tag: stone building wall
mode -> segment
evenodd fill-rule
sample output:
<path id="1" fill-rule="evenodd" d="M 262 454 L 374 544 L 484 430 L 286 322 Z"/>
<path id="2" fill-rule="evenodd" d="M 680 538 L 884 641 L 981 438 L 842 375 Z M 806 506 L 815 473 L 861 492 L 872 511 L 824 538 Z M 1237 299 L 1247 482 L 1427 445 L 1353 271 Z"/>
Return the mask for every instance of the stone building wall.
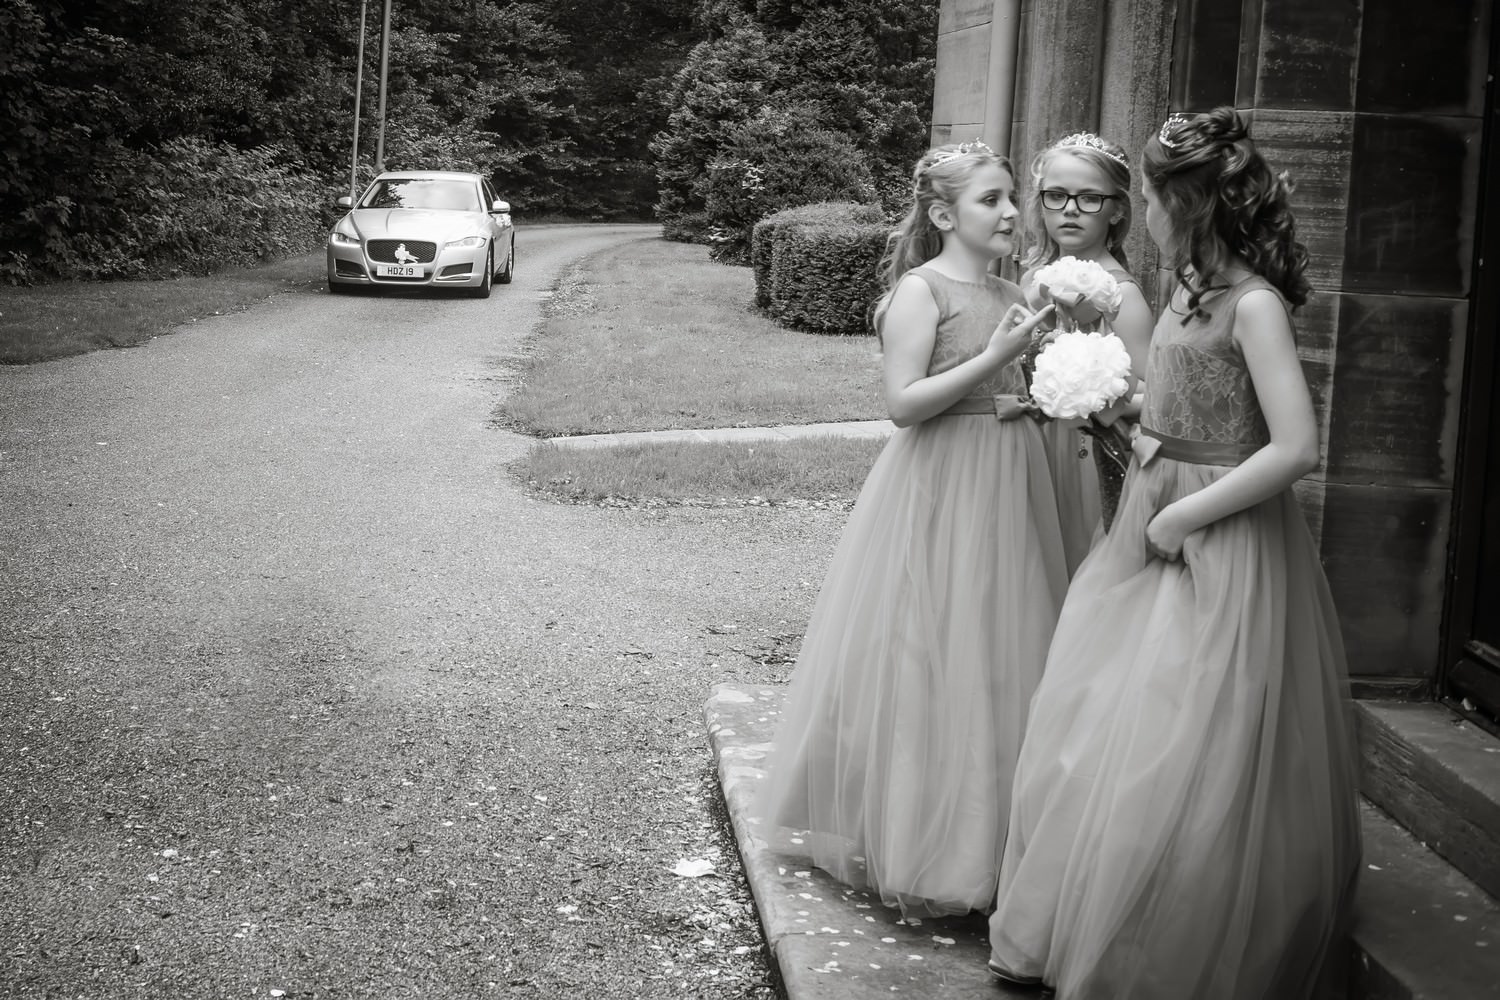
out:
<path id="1" fill-rule="evenodd" d="M 1298 315 L 1299 347 L 1317 405 L 1326 462 L 1298 488 L 1336 596 L 1354 674 L 1369 688 L 1417 689 L 1432 684 L 1438 665 L 1469 311 L 1473 295 L 1474 240 L 1493 0 L 1418 5 L 1372 0 L 1023 0 L 1008 150 L 1023 172 L 1035 150 L 1065 132 L 1089 128 L 1121 143 L 1135 158 L 1168 112 L 1233 104 L 1250 118 L 1257 145 L 1298 183 L 1294 201 L 1317 295 Z M 983 135 L 994 123 L 984 121 L 996 1 L 942 0 L 933 141 Z M 1144 209 L 1138 191 L 1133 198 L 1137 223 L 1127 246 L 1133 268 L 1153 293 L 1167 284 L 1142 223 Z"/>

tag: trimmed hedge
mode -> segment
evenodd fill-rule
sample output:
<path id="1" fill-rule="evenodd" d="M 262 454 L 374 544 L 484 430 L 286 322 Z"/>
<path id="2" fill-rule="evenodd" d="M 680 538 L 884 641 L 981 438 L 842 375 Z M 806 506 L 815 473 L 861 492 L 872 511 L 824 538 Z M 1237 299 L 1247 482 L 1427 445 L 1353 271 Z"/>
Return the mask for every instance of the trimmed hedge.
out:
<path id="1" fill-rule="evenodd" d="M 750 255 L 750 263 L 754 272 L 756 306 L 769 309 L 771 286 L 770 273 L 772 249 L 779 229 L 802 224 L 825 225 L 852 225 L 882 223 L 884 216 L 878 205 L 847 202 L 820 202 L 782 210 L 757 222 L 752 229 Z"/>
<path id="2" fill-rule="evenodd" d="M 868 310 L 880 293 L 878 268 L 886 249 L 889 229 L 878 206 L 847 203 L 821 203 L 785 210 L 758 222 L 752 232 L 751 263 L 755 274 L 755 302 L 785 326 L 814 333 L 850 335 L 871 334 Z"/>

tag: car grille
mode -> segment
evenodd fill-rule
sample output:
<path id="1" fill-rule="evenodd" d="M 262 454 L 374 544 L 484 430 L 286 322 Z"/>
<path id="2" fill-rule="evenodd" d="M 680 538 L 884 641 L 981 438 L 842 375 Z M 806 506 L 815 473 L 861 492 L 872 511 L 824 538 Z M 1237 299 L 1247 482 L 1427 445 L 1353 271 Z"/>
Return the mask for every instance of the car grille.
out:
<path id="1" fill-rule="evenodd" d="M 412 263 L 409 259 L 397 260 L 396 255 L 397 248 L 404 245 L 407 253 L 414 256 L 417 262 L 429 263 L 434 260 L 436 253 L 436 243 L 431 241 L 409 240 L 373 239 L 366 243 L 367 254 L 371 260 L 388 263 Z"/>

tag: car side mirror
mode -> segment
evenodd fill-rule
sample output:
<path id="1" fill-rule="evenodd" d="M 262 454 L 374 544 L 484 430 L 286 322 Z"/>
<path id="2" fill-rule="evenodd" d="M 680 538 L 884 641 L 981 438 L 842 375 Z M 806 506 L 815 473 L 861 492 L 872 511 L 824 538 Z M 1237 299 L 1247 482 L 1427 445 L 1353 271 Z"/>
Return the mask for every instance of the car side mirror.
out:
<path id="1" fill-rule="evenodd" d="M 341 196 L 336 199 L 336 206 L 343 208 L 351 208 L 353 204 L 353 200 L 350 196 L 344 195 L 346 196 Z"/>
<path id="2" fill-rule="evenodd" d="M 492 202 L 491 209 L 491 213 L 508 213 L 512 210 L 510 204 L 506 201 L 498 199 Z"/>

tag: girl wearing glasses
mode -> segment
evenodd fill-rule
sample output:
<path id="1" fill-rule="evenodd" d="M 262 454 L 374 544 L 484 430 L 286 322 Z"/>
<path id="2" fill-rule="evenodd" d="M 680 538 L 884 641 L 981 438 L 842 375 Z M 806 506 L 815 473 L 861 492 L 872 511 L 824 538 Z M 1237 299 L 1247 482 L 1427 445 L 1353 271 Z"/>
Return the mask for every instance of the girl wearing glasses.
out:
<path id="1" fill-rule="evenodd" d="M 1319 464 L 1319 429 L 1297 350 L 1292 311 L 1308 299 L 1307 250 L 1296 238 L 1288 180 L 1267 164 L 1237 112 L 1227 107 L 1194 116 L 1174 115 L 1146 145 L 1143 162 L 1146 225 L 1178 279 L 1154 332 L 1135 454 L 1116 520 L 1071 584 L 1032 709 L 1015 779 L 1008 838 L 991 932 L 991 969 L 1003 978 L 1045 980 L 1065 1000 L 1305 1000 L 1316 995 L 1324 960 L 1337 957 L 1360 858 L 1357 770 L 1339 625 L 1319 556 L 1291 487 Z"/>
<path id="2" fill-rule="evenodd" d="M 1037 239 L 1023 260 L 1022 288 L 1028 288 L 1035 270 L 1067 255 L 1099 264 L 1120 283 L 1123 303 L 1111 326 L 1130 352 L 1136 379 L 1143 377 L 1153 318 L 1141 290 L 1129 272 L 1123 241 L 1131 226 L 1130 171 L 1126 156 L 1119 146 L 1091 133 L 1074 133 L 1059 140 L 1036 156 L 1031 169 L 1031 190 L 1027 200 L 1027 228 Z M 1051 422 L 1044 426 L 1071 574 L 1087 554 L 1102 513 L 1107 531 L 1124 477 L 1119 467 L 1093 447 L 1094 459 L 1080 458 L 1086 437 L 1065 423 Z M 1132 418 L 1139 408 L 1128 399 L 1107 410 L 1108 417 Z"/>
<path id="3" fill-rule="evenodd" d="M 979 142 L 931 149 L 915 166 L 913 205 L 890 244 L 875 321 L 883 353 L 885 400 L 897 429 L 871 469 L 830 565 L 809 621 L 755 809 L 768 842 L 785 853 L 810 857 L 814 864 L 911 915 L 960 914 L 992 905 L 1003 845 L 1009 790 L 1030 697 L 1038 681 L 1068 577 L 1041 427 L 1016 402 L 1025 387 L 1019 360 L 1051 307 L 1032 314 L 1016 285 L 991 273 L 992 264 L 1014 252 L 1019 219 L 1012 166 Z"/>

